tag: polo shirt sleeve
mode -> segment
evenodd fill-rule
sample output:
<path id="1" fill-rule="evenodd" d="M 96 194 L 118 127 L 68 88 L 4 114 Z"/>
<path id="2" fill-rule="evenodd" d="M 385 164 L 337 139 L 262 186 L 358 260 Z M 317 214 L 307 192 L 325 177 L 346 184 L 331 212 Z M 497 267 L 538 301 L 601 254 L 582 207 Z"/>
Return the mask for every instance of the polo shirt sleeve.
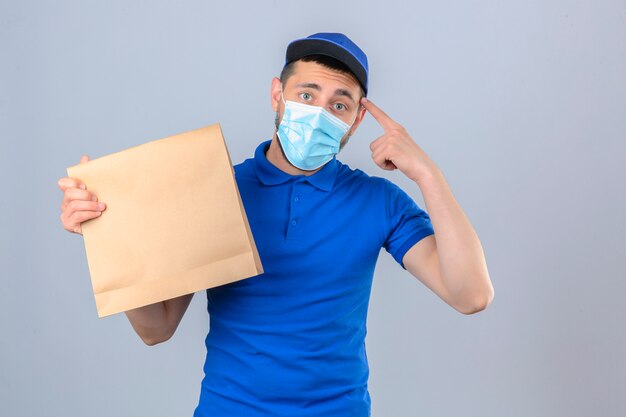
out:
<path id="1" fill-rule="evenodd" d="M 430 218 L 427 213 L 416 204 L 413 199 L 397 186 L 389 181 L 385 179 L 386 221 L 386 226 L 387 236 L 383 246 L 404 269 L 405 269 L 402 259 L 406 252 L 416 243 L 423 238 L 434 233 Z"/>

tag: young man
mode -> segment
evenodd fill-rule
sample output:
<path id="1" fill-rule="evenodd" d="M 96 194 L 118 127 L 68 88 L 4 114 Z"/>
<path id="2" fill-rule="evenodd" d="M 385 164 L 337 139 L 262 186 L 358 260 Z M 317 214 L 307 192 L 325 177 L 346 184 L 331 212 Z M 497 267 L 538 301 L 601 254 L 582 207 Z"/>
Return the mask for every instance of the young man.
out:
<path id="1" fill-rule="evenodd" d="M 366 55 L 344 34 L 320 33 L 289 43 L 282 76 L 271 81 L 271 105 L 276 114 L 276 131 L 271 141 L 260 143 L 253 157 L 235 166 L 236 179 L 265 272 L 259 276 L 207 290 L 210 330 L 206 339 L 207 351 L 200 400 L 194 416 L 369 416 L 370 410 L 367 357 L 365 349 L 366 317 L 374 269 L 380 248 L 384 247 L 396 261 L 455 309 L 467 315 L 485 309 L 494 294 L 479 239 L 453 196 L 440 170 L 401 126 L 365 97 L 368 87 L 368 67 Z M 416 205 L 406 193 L 387 180 L 369 176 L 338 161 L 335 156 L 358 127 L 368 111 L 385 131 L 370 146 L 374 163 L 386 170 L 398 169 L 421 189 L 430 216 Z M 151 345 L 171 338 L 193 296 L 189 295 L 126 312 L 128 319 L 144 342 Z M 82 183 L 66 177 L 58 181 L 64 193 L 61 219 L 66 229 L 79 234 L 81 222 L 98 216 L 104 208 Z"/>

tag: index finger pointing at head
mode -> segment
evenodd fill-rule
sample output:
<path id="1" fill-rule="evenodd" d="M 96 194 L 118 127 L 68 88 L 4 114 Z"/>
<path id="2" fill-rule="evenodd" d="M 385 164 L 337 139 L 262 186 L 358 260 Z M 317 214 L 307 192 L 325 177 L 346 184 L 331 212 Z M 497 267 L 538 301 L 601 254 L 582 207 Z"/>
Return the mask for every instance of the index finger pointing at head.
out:
<path id="1" fill-rule="evenodd" d="M 392 128 L 397 127 L 398 124 L 392 119 L 382 110 L 367 98 L 363 97 L 361 103 L 365 108 L 383 128 L 383 129 L 388 130 Z"/>

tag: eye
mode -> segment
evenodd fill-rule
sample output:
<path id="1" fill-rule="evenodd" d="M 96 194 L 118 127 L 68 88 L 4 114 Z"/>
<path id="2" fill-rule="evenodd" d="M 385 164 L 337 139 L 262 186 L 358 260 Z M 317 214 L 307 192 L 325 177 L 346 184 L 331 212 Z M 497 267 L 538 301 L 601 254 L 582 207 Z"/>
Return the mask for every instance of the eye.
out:
<path id="1" fill-rule="evenodd" d="M 335 103 L 333 106 L 334 110 L 340 112 L 346 111 L 346 106 L 342 103 Z"/>
<path id="2" fill-rule="evenodd" d="M 307 92 L 300 93 L 300 98 L 301 98 L 305 101 L 310 101 L 312 98 L 311 94 Z"/>

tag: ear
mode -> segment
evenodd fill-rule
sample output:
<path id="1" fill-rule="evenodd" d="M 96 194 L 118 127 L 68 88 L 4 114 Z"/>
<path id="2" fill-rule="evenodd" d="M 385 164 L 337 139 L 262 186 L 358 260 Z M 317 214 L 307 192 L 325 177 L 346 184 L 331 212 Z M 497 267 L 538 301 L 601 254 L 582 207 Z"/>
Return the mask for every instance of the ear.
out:
<path id="1" fill-rule="evenodd" d="M 365 106 L 364 108 L 361 104 L 360 107 L 358 111 L 357 116 L 349 132 L 350 135 L 353 135 L 357 128 L 359 126 L 365 115 L 366 111 Z"/>
<path id="2" fill-rule="evenodd" d="M 279 103 L 281 100 L 281 83 L 279 78 L 275 77 L 272 79 L 271 86 L 270 95 L 272 108 L 274 112 L 278 112 Z"/>

